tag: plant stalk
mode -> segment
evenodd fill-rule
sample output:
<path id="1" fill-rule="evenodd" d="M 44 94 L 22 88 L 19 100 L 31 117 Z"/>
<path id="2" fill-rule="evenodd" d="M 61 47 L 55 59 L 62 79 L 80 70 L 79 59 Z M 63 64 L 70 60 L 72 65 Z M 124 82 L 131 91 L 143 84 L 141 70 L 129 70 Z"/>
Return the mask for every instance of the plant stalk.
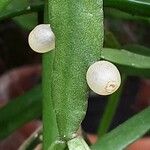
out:
<path id="1" fill-rule="evenodd" d="M 108 98 L 108 102 L 103 115 L 101 121 L 100 125 L 99 126 L 98 132 L 98 136 L 101 137 L 106 134 L 110 126 L 114 116 L 119 104 L 123 88 L 124 83 L 126 78 L 124 74 L 122 77 L 122 81 L 121 86 L 117 91 Z"/>
<path id="2" fill-rule="evenodd" d="M 42 61 L 43 72 L 42 73 L 42 82 L 43 100 L 43 150 L 47 150 L 54 141 L 56 141 L 56 140 L 58 136 L 58 130 L 57 126 L 55 113 L 53 108 L 52 95 L 51 93 L 52 89 L 52 74 L 53 68 L 52 68 L 54 52 L 50 52 L 43 54 Z M 48 0 L 45 0 L 45 9 L 44 13 L 45 15 L 44 17 L 45 23 L 49 23 L 48 10 Z"/>

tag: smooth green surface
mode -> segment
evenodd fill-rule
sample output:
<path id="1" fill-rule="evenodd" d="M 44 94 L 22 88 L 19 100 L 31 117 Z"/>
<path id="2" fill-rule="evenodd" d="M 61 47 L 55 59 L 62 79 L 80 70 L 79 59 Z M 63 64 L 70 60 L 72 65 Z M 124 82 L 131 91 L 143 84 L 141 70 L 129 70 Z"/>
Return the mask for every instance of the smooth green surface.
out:
<path id="1" fill-rule="evenodd" d="M 27 30 L 32 30 L 38 23 L 37 19 L 38 21 L 37 17 L 38 19 L 37 14 L 38 13 L 30 13 L 32 14 L 27 14 L 15 17 L 16 18 L 13 18 L 14 21 L 24 29 Z"/>
<path id="2" fill-rule="evenodd" d="M 104 48 L 101 53 L 102 55 L 100 56 L 104 59 L 106 59 L 115 63 L 122 65 L 129 66 L 133 68 L 146 69 L 150 69 L 150 57 L 148 56 L 147 56 L 140 54 L 134 53 L 130 51 L 122 49 L 121 50 L 106 48 Z"/>
<path id="3" fill-rule="evenodd" d="M 148 107 L 148 108 L 136 115 L 121 125 L 116 128 L 117 129 L 112 130 L 112 131 L 101 138 L 100 139 L 96 144 L 91 147 L 92 150 L 122 150 L 125 148 L 134 141 L 136 140 L 147 132 L 150 128 L 150 116 L 149 118 L 150 111 L 150 107 Z"/>
<path id="4" fill-rule="evenodd" d="M 100 58 L 100 52 L 102 48 L 103 44 L 103 21 L 102 0 L 95 0 L 97 1 L 89 0 L 90 1 L 85 0 L 81 1 L 71 0 L 68 1 L 64 0 L 49 0 L 49 22 L 56 37 L 56 49 L 51 52 L 44 54 L 43 61 L 43 91 L 45 104 L 44 109 L 46 109 L 45 115 L 48 110 L 48 106 L 52 104 L 53 106 L 53 111 L 56 115 L 57 124 L 59 132 L 59 137 L 66 140 L 72 138 L 73 134 L 77 131 L 79 127 L 81 122 L 85 115 L 87 106 L 87 99 L 88 89 L 85 78 L 86 72 L 89 66 L 94 62 Z M 55 118 L 55 115 L 54 117 L 47 113 L 47 117 L 45 118 L 45 122 L 51 122 L 52 117 Z M 48 127 L 45 126 L 45 131 L 50 132 L 48 128 L 52 128 L 52 125 Z M 51 145 L 51 140 L 46 142 L 46 145 Z M 51 138 L 50 136 L 47 132 L 47 139 Z M 48 147 L 45 145 L 45 149 Z"/>
<path id="5" fill-rule="evenodd" d="M 44 54 L 43 57 L 43 82 L 42 80 L 43 87 L 42 92 L 43 90 L 43 140 L 44 138 L 43 143 L 44 150 L 47 150 L 54 141 L 58 140 L 58 129 L 57 125 L 56 118 L 55 110 L 53 104 L 51 91 L 52 89 L 52 73 L 53 67 L 52 69 L 53 59 L 53 51 L 52 53 Z"/>
<path id="6" fill-rule="evenodd" d="M 3 11 L 0 12 L 0 20 L 2 20 L 6 19 L 11 18 L 22 15 L 23 14 L 27 14 L 32 12 L 36 12 L 37 10 L 40 11 L 38 10 L 43 10 L 43 2 L 40 0 L 36 0 L 36 3 L 35 1 L 21 0 L 12 0 Z"/>
<path id="7" fill-rule="evenodd" d="M 47 149 L 50 150 L 65 150 L 67 146 L 66 147 L 66 142 L 62 141 L 55 141 L 55 142 L 51 144 L 51 146 Z"/>
<path id="8" fill-rule="evenodd" d="M 72 139 L 67 142 L 69 150 L 90 150 L 89 146 L 87 144 L 82 137 L 77 137 L 73 139 Z"/>
<path id="9" fill-rule="evenodd" d="M 125 44 L 124 49 L 128 49 L 127 50 L 136 54 L 144 55 L 145 56 L 149 56 L 150 58 L 150 48 L 146 47 L 142 45 L 134 44 L 127 44 L 129 45 L 126 45 Z"/>
<path id="10" fill-rule="evenodd" d="M 118 65 L 119 65 L 120 70 L 124 73 L 128 74 L 129 75 L 133 75 L 146 77 L 150 77 L 150 58 L 147 54 L 147 56 L 145 56 L 145 53 L 141 54 L 134 53 L 130 51 L 122 49 L 122 50 L 106 48 L 104 48 L 101 53 L 101 58 L 112 62 Z"/>
<path id="11" fill-rule="evenodd" d="M 0 14 L 2 10 L 3 12 L 3 9 L 12 1 L 10 0 L 0 0 Z"/>
<path id="12" fill-rule="evenodd" d="M 125 20 L 134 22 L 138 22 L 148 24 L 150 24 L 150 17 L 149 17 L 134 15 L 128 13 L 117 9 L 111 8 L 105 8 L 105 17 L 110 19 L 119 20 Z"/>
<path id="13" fill-rule="evenodd" d="M 134 15 L 139 15 L 146 16 L 150 17 L 150 1 L 148 0 L 104 0 L 104 6 L 106 7 L 110 7 L 118 9 L 124 11 L 128 13 L 130 13 Z"/>
<path id="14" fill-rule="evenodd" d="M 4 107 L 0 109 L 0 139 L 4 138 L 23 125 L 28 122 L 36 118 L 41 116 L 41 111 L 42 107 L 41 106 L 42 102 L 41 100 L 42 96 L 41 91 L 41 87 L 39 86 L 35 88 L 33 88 L 33 89 L 22 96 L 19 97 L 13 100 Z"/>
<path id="15" fill-rule="evenodd" d="M 125 77 L 126 76 L 122 75 L 121 80 L 121 85 L 120 87 L 116 92 L 109 96 L 107 105 L 106 106 L 104 113 L 100 122 L 99 129 L 98 127 L 98 132 L 99 138 L 100 138 L 107 133 L 108 130 L 112 122 L 114 116 L 118 107 L 121 97 L 122 91 L 123 91 L 123 87 L 125 82 L 124 83 L 125 79 Z"/>
<path id="16" fill-rule="evenodd" d="M 47 149 L 53 146 L 51 145 L 57 141 L 58 141 L 58 137 L 59 137 L 57 124 L 56 120 L 56 116 L 54 107 L 52 99 L 52 86 L 53 70 L 54 52 L 55 52 L 54 50 L 47 53 L 43 54 L 42 61 L 42 71 L 43 69 L 42 76 L 42 83 L 43 101 L 43 109 L 42 114 L 43 118 L 43 150 L 49 150 Z M 48 8 L 49 4 L 48 0 L 45 0 L 44 18 L 44 23 L 49 23 L 49 10 Z"/>

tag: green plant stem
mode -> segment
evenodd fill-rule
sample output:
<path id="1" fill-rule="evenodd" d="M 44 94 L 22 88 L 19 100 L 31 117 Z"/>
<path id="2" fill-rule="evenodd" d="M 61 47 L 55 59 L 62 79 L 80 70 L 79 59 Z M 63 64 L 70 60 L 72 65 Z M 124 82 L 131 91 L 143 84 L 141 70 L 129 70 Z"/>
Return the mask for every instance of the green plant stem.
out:
<path id="1" fill-rule="evenodd" d="M 100 59 L 100 53 L 103 46 L 103 9 L 102 0 L 98 0 L 96 4 L 94 0 L 84 0 L 80 1 L 72 0 L 48 0 L 46 5 L 44 6 L 48 6 L 48 20 L 49 21 L 45 23 L 50 23 L 52 29 L 55 34 L 55 42 L 56 46 L 54 50 L 53 50 L 48 53 L 44 54 L 43 59 L 43 92 L 44 98 L 43 113 L 44 131 L 44 135 L 46 142 L 44 141 L 45 145 L 44 150 L 46 150 L 51 145 L 52 141 L 55 142 L 58 135 L 53 130 L 58 127 L 59 135 L 59 139 L 63 141 L 67 141 L 73 138 L 79 127 L 85 115 L 87 107 L 87 93 L 88 89 L 86 81 L 86 74 L 87 70 L 91 63 L 92 63 Z"/>
<path id="2" fill-rule="evenodd" d="M 126 12 L 129 13 L 134 14 L 132 15 L 146 16 L 150 17 L 150 1 L 148 0 L 104 0 L 104 6 L 106 7 L 110 7 L 118 9 Z"/>
<path id="3" fill-rule="evenodd" d="M 117 91 L 108 98 L 108 102 L 106 107 L 105 110 L 105 111 L 101 120 L 100 125 L 98 130 L 98 134 L 100 138 L 101 137 L 105 134 L 106 134 L 110 126 L 114 116 L 119 103 L 122 92 L 123 87 L 125 79 L 126 79 L 125 75 L 122 76 L 122 81 L 121 86 Z"/>
<path id="4" fill-rule="evenodd" d="M 69 150 L 90 150 L 89 146 L 87 144 L 83 138 L 84 137 L 77 137 L 73 139 L 68 141 L 67 143 L 68 145 Z"/>
<path id="5" fill-rule="evenodd" d="M 42 58 L 43 62 L 42 63 L 43 67 L 42 82 L 43 100 L 43 150 L 48 150 L 49 146 L 57 139 L 58 135 L 58 130 L 56 120 L 56 118 L 53 106 L 52 97 L 52 92 L 51 94 L 52 88 L 52 75 L 53 67 L 52 69 L 53 59 L 54 53 L 52 52 L 47 52 L 49 53 L 45 53 Z M 45 0 L 45 18 L 45 23 L 49 23 L 48 10 L 48 0 Z"/>
<path id="6" fill-rule="evenodd" d="M 103 44 L 103 9 L 102 0 L 100 0 L 96 3 L 92 0 L 84 0 L 80 1 L 72 0 L 49 0 L 49 18 L 53 32 L 55 33 L 56 41 L 56 48 L 50 52 L 51 57 L 49 58 L 51 62 L 52 76 L 48 77 L 52 79 L 52 87 L 51 92 L 55 111 L 56 115 L 60 138 L 67 141 L 73 138 L 79 127 L 85 115 L 87 107 L 87 93 L 88 89 L 86 79 L 86 73 L 89 66 L 94 62 L 100 59 L 100 54 Z"/>

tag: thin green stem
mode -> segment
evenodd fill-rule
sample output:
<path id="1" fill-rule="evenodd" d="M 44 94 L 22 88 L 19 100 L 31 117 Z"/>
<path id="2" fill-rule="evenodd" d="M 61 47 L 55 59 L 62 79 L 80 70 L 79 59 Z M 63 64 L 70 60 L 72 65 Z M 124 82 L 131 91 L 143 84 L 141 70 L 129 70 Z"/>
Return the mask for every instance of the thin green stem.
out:
<path id="1" fill-rule="evenodd" d="M 58 130 L 56 120 L 56 118 L 53 106 L 52 97 L 51 90 L 52 92 L 52 86 L 51 88 L 52 82 L 52 74 L 53 68 L 52 63 L 53 65 L 53 59 L 54 53 L 52 52 L 48 52 L 43 55 L 43 70 L 42 83 L 43 89 L 42 87 L 43 93 L 43 150 L 48 150 L 48 149 L 53 142 L 58 138 Z M 45 23 L 49 23 L 48 10 L 48 0 L 45 0 Z"/>
<path id="2" fill-rule="evenodd" d="M 116 110 L 118 106 L 122 91 L 124 83 L 124 82 L 126 78 L 124 75 L 122 78 L 122 82 L 121 86 L 118 90 L 118 91 L 113 94 L 108 98 L 108 102 L 106 107 L 105 110 L 105 111 L 101 120 L 101 122 L 98 130 L 98 134 L 101 138 L 104 134 L 106 134 L 109 128 L 113 118 L 115 114 Z"/>

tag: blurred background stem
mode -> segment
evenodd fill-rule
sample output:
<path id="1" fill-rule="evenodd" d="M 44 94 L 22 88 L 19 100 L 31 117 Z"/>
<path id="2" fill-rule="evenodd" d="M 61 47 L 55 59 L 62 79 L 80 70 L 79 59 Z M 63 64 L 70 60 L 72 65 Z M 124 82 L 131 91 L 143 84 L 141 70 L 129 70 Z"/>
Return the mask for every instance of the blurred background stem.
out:
<path id="1" fill-rule="evenodd" d="M 101 137 L 106 134 L 109 129 L 110 126 L 112 122 L 114 116 L 118 107 L 120 101 L 123 88 L 125 80 L 126 80 L 126 76 L 124 75 L 122 75 L 122 81 L 121 86 L 115 93 L 110 96 L 109 96 L 107 105 L 106 106 L 104 113 L 100 122 L 99 128 L 98 131 L 98 136 Z"/>
<path id="2" fill-rule="evenodd" d="M 116 1 L 112 0 L 104 0 L 104 6 L 107 7 L 115 8 L 126 12 L 130 13 L 134 15 L 145 16 L 150 16 L 150 0 L 148 3 L 148 0 L 114 0 Z"/>

